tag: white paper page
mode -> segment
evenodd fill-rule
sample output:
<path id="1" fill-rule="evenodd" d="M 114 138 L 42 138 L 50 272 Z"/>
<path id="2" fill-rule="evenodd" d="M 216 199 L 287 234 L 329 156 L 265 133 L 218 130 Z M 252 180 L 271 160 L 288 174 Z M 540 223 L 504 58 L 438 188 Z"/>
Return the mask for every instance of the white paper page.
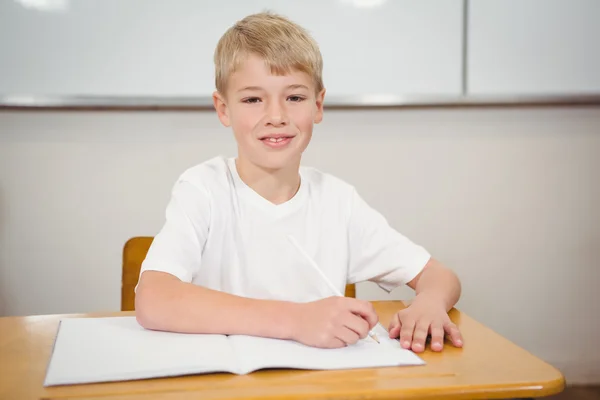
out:
<path id="1" fill-rule="evenodd" d="M 171 333 L 147 330 L 140 326 L 134 317 L 113 317 L 109 318 L 79 318 L 63 319 L 60 324 L 58 334 L 48 368 L 44 386 L 56 385 L 127 380 L 211 372 L 227 372 L 238 369 L 235 355 L 226 336 L 220 335 L 200 335 Z"/>
<path id="2" fill-rule="evenodd" d="M 354 345 L 338 349 L 323 349 L 306 346 L 297 342 L 266 338 L 239 335 L 237 336 L 230 336 L 230 340 L 239 360 L 241 367 L 240 373 L 248 373 L 258 369 L 271 368 L 282 368 L 327 370 L 398 366 L 419 365 L 425 365 L 424 361 L 413 352 L 402 348 L 398 342 L 385 337 L 379 345 L 363 339 Z"/>

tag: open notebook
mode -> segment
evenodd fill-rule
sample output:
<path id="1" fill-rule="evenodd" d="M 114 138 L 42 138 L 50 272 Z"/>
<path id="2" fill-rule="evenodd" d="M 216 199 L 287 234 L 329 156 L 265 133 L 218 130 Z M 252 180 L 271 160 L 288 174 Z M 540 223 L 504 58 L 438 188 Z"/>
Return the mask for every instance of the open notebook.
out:
<path id="1" fill-rule="evenodd" d="M 246 374 L 260 369 L 281 368 L 324 370 L 398 366 L 424 364 L 423 360 L 412 352 L 401 348 L 398 341 L 389 339 L 385 330 L 378 332 L 381 345 L 365 339 L 354 345 L 339 349 L 318 349 L 290 341 L 239 335 L 182 334 L 147 330 L 140 326 L 134 317 L 109 317 L 105 318 L 71 318 L 61 320 L 44 382 L 44 386 L 129 380 L 205 373 L 222 372 L 237 374 Z"/>

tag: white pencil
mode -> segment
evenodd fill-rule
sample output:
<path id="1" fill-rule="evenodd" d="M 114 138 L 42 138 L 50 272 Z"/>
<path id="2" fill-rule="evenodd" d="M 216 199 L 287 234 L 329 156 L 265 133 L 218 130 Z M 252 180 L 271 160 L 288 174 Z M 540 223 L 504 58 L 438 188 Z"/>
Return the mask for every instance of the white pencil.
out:
<path id="1" fill-rule="evenodd" d="M 288 234 L 288 238 L 294 246 L 307 261 L 311 266 L 321 277 L 333 293 L 338 296 L 344 297 L 336 287 L 332 283 L 321 270 L 316 263 L 306 252 L 298 243 L 293 236 L 289 235 Z M 369 332 L 369 336 L 373 340 L 379 344 L 380 342 L 375 333 L 373 332 Z"/>

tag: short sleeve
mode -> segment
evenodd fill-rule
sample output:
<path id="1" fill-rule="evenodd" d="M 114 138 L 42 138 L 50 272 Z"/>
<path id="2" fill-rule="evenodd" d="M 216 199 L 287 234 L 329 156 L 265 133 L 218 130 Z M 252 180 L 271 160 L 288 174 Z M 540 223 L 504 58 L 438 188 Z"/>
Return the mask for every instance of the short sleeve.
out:
<path id="1" fill-rule="evenodd" d="M 413 242 L 390 226 L 384 216 L 368 205 L 355 190 L 353 190 L 351 210 L 349 222 L 349 246 L 350 252 L 348 282 L 353 283 L 364 281 L 371 281 L 376 283 L 385 290 L 389 292 L 396 288 L 409 282 L 420 273 L 431 257 L 427 250 L 421 246 Z"/>
<path id="2" fill-rule="evenodd" d="M 173 187 L 170 200 L 166 208 L 165 223 L 155 237 L 142 265 L 140 273 L 149 270 L 159 271 L 169 273 L 186 282 L 191 282 L 200 267 L 203 249 L 207 236 L 209 227 L 211 210 L 210 205 L 210 199 L 206 190 L 183 180 L 179 180 Z"/>

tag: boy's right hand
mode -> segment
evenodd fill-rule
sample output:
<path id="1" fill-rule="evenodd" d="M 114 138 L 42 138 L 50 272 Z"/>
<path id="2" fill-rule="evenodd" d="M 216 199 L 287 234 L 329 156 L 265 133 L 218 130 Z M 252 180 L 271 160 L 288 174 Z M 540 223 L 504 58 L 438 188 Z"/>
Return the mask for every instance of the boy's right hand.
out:
<path id="1" fill-rule="evenodd" d="M 378 317 L 371 303 L 367 301 L 352 298 L 335 296 L 307 303 L 297 304 L 292 317 L 292 339 L 309 346 L 323 348 L 338 348 L 353 344 L 367 337 L 368 333 L 378 322 Z"/>

